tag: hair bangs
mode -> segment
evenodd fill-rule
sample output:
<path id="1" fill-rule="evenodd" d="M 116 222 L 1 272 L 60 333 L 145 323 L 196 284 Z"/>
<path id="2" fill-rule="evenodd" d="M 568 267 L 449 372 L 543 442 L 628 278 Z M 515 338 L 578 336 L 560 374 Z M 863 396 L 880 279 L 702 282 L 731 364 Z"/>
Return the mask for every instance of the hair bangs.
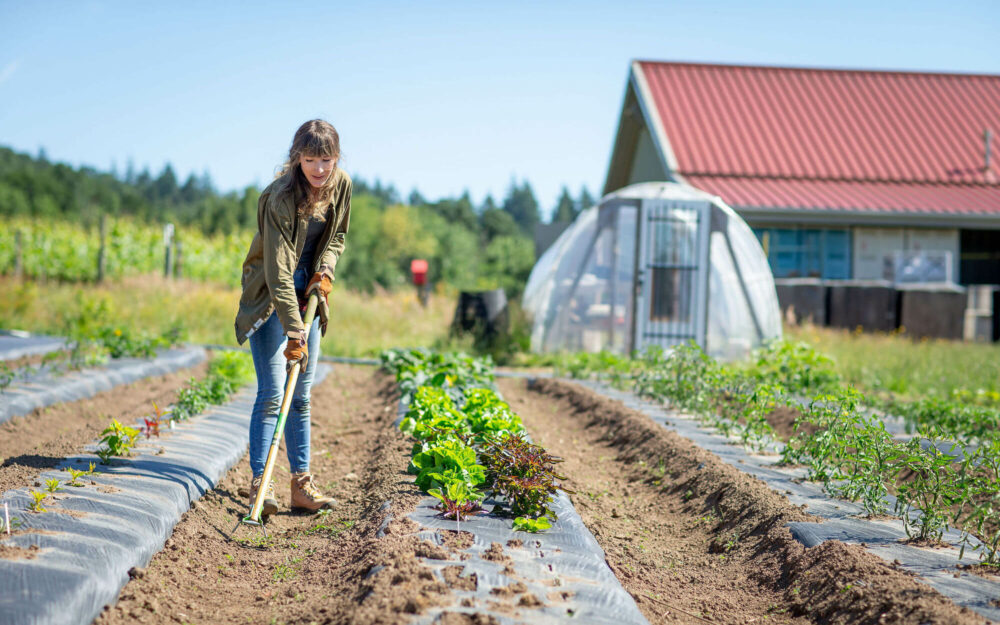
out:
<path id="1" fill-rule="evenodd" d="M 339 155 L 339 147 L 328 133 L 317 133 L 309 132 L 304 136 L 300 154 L 307 156 L 323 158 L 331 158 L 336 159 Z"/>

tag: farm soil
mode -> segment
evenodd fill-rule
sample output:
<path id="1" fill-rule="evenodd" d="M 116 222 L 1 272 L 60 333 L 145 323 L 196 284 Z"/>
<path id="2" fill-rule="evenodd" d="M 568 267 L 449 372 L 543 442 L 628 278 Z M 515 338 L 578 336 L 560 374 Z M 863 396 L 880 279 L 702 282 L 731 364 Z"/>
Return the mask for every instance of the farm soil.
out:
<path id="1" fill-rule="evenodd" d="M 788 520 L 811 518 L 760 483 L 623 406 L 562 382 L 542 381 L 529 390 L 522 381 L 503 380 L 500 387 L 536 439 L 564 458 L 576 507 L 605 550 L 608 563 L 652 623 L 811 623 L 982 623 L 980 619 L 860 549 L 833 542 L 806 551 L 783 527 Z M 267 537 L 253 527 L 233 528 L 246 510 L 249 470 L 246 458 L 186 513 L 162 551 L 142 570 L 134 570 L 118 601 L 94 621 L 101 625 L 132 623 L 246 623 L 403 624 L 435 605 L 444 609 L 439 623 L 497 623 L 492 616 L 447 612 L 458 601 L 451 589 L 468 589 L 478 582 L 453 567 L 436 576 L 420 558 L 460 563 L 467 534 L 447 535 L 442 546 L 416 539 L 417 526 L 405 517 L 422 497 L 405 471 L 411 444 L 392 426 L 398 400 L 392 380 L 370 368 L 339 366 L 327 380 L 313 389 L 313 468 L 321 488 L 337 497 L 338 505 L 327 514 L 301 514 L 283 510 L 269 520 Z M 485 602 L 492 612 L 514 616 L 560 597 L 533 597 L 515 583 Z M 288 477 L 282 453 L 276 477 L 279 502 L 288 504 Z M 517 542 L 491 547 L 491 553 L 501 561 Z"/>
<path id="2" fill-rule="evenodd" d="M 392 379 L 369 368 L 337 366 L 332 374 L 312 391 L 312 468 L 321 489 L 339 500 L 330 513 L 304 514 L 287 511 L 289 475 L 283 451 L 276 468 L 276 492 L 282 509 L 267 521 L 267 536 L 249 525 L 232 530 L 247 509 L 250 472 L 246 457 L 187 512 L 160 553 L 123 588 L 118 602 L 95 620 L 100 625 L 135 623 L 404 623 L 431 605 L 449 605 L 451 589 L 417 558 L 458 559 L 450 550 L 415 538 L 416 525 L 405 517 L 422 497 L 405 470 L 411 445 L 393 426 L 398 398 Z"/>
<path id="3" fill-rule="evenodd" d="M 651 623 L 743 623 L 763 621 L 781 623 L 983 623 L 982 619 L 859 547 L 831 541 L 808 550 L 794 540 L 784 525 L 791 520 L 815 520 L 761 483 L 631 409 L 575 385 L 557 380 L 536 380 L 529 388 L 524 380 L 500 380 L 500 389 L 538 442 L 566 460 L 560 468 L 569 477 L 566 483 L 578 512 L 605 550 L 609 564 Z"/>
<path id="4" fill-rule="evenodd" d="M 54 360 L 60 360 L 69 356 L 69 350 L 61 350 L 44 354 L 35 354 L 8 360 L 0 360 L 0 364 L 15 373 L 21 373 L 21 369 L 28 367 L 36 367 L 44 362 L 50 362 Z"/>
<path id="5" fill-rule="evenodd" d="M 176 399 L 177 393 L 192 377 L 200 379 L 207 374 L 207 360 L 197 366 L 115 387 L 86 399 L 52 405 L 12 419 L 0 425 L 0 492 L 15 488 L 33 486 L 36 477 L 40 472 L 56 467 L 67 456 L 82 452 L 85 445 L 97 440 L 113 418 L 129 426 L 152 412 L 152 401 L 164 408 Z"/>

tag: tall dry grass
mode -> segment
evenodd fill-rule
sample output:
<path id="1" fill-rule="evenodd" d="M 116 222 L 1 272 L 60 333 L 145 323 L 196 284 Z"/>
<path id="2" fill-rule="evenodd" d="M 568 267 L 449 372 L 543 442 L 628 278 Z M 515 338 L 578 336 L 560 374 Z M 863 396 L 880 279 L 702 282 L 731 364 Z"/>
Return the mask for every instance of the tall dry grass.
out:
<path id="1" fill-rule="evenodd" d="M 182 326 L 187 341 L 235 346 L 234 320 L 240 293 L 239 289 L 211 283 L 182 280 L 167 280 L 157 276 L 128 278 L 100 285 L 77 283 L 39 282 L 0 278 L 0 328 L 64 335 L 76 324 L 118 325 L 160 335 L 175 325 Z M 456 300 L 454 293 L 441 292 L 432 296 L 427 310 L 420 307 L 414 291 L 380 292 L 368 295 L 335 288 L 330 297 L 331 317 L 329 329 L 322 342 L 323 354 L 347 356 L 371 356 L 386 348 L 400 346 L 449 346 L 448 331 Z"/>
<path id="2" fill-rule="evenodd" d="M 914 339 L 903 333 L 864 333 L 838 329 L 805 325 L 785 327 L 786 338 L 807 343 L 834 359 L 836 368 L 849 382 L 862 389 L 893 392 L 907 398 L 915 398 L 930 395 L 946 396 L 957 390 L 1000 392 L 1000 344 L 962 342 L 937 339 Z"/>

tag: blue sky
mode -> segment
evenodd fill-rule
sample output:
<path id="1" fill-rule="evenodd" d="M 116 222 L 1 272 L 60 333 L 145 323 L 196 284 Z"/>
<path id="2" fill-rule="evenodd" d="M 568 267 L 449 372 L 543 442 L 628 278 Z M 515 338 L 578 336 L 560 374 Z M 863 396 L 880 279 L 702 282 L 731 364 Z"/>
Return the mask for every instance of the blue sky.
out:
<path id="1" fill-rule="evenodd" d="M 801 1 L 595 2 L 377 2 L 345 3 L 164 2 L 143 8 L 139 2 L 28 2 L 0 0 L 0 144 L 34 153 L 43 146 L 50 159 L 123 171 L 128 161 L 157 173 L 170 161 L 180 177 L 207 171 L 221 191 L 267 183 L 284 157 L 296 126 L 316 116 L 330 120 L 341 133 L 345 167 L 351 174 L 394 183 L 404 196 L 415 186 L 427 197 L 456 196 L 468 188 L 477 204 L 489 193 L 500 199 L 513 178 L 530 180 L 545 212 L 551 209 L 563 183 L 576 194 L 583 184 L 598 193 L 603 182 L 630 61 L 635 58 L 734 63 L 1000 73 L 1000 3 L 996 0 L 821 2 Z"/>

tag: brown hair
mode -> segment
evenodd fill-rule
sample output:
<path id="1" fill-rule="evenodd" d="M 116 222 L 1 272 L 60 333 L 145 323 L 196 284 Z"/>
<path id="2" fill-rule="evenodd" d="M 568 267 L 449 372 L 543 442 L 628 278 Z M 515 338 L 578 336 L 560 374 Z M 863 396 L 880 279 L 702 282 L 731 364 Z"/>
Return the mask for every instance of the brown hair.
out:
<path id="1" fill-rule="evenodd" d="M 331 124 L 323 120 L 315 119 L 303 123 L 295 133 L 287 160 L 280 169 L 277 177 L 286 177 L 286 184 L 292 188 L 299 213 L 304 214 L 316 208 L 324 208 L 329 204 L 333 191 L 337 164 L 341 156 L 339 134 Z M 303 155 L 322 158 L 333 158 L 335 167 L 325 185 L 315 190 L 301 171 L 300 160 Z"/>

